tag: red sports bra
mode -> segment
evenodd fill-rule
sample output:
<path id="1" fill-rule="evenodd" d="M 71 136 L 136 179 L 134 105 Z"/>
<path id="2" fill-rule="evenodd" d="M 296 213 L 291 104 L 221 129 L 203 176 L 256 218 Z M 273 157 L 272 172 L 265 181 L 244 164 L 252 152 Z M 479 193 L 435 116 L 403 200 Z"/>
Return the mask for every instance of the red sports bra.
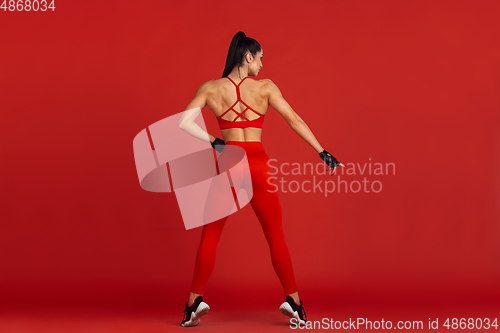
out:
<path id="1" fill-rule="evenodd" d="M 241 100 L 239 88 L 240 84 L 249 76 L 243 78 L 238 85 L 234 82 L 231 78 L 227 77 L 236 87 L 237 97 L 237 101 L 227 110 L 217 118 L 220 128 L 220 129 L 237 128 L 242 128 L 251 127 L 262 128 L 264 120 L 264 116 L 251 108 L 246 103 Z M 254 120 L 250 120 L 243 115 L 248 108 L 254 112 L 260 116 Z M 226 113 L 231 110 L 239 115 L 232 121 L 229 121 L 222 118 Z M 238 103 L 238 101 L 242 102 L 246 107 L 246 108 L 243 112 L 239 113 L 232 108 Z M 247 121 L 236 121 L 240 116 Z"/>

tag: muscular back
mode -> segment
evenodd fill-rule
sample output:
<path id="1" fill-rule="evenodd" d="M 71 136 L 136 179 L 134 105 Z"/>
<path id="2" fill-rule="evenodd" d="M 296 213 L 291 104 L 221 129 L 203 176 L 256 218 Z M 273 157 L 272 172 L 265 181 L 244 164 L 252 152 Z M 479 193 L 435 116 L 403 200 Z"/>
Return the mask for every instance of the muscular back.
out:
<path id="1" fill-rule="evenodd" d="M 207 105 L 217 118 L 219 117 L 235 103 L 237 99 L 236 87 L 229 79 L 225 78 L 210 81 L 210 89 L 207 89 Z M 265 115 L 269 106 L 269 98 L 270 92 L 268 79 L 258 80 L 248 77 L 239 87 L 241 99 L 254 110 L 259 113 Z M 247 128 L 238 128 L 222 129 L 221 132 L 225 141 L 261 141 L 261 135 L 262 129 L 249 127 Z M 241 115 L 252 121 L 260 116 L 249 109 Z M 234 111 L 229 111 L 222 116 L 222 119 L 232 121 L 238 116 Z M 232 109 L 240 113 L 247 107 L 239 101 Z M 241 117 L 238 117 L 235 122 L 247 121 Z M 235 81 L 236 85 L 241 82 Z"/>
<path id="2" fill-rule="evenodd" d="M 258 113 L 264 115 L 266 114 L 269 106 L 278 112 L 285 120 L 304 140 L 320 149 L 319 144 L 301 118 L 291 107 L 283 97 L 278 87 L 269 79 L 256 80 L 250 77 L 241 83 L 239 87 L 241 100 Z M 216 117 L 222 116 L 222 119 L 230 121 L 234 120 L 237 116 L 236 112 L 230 111 L 224 114 L 237 100 L 236 86 L 229 79 L 225 78 L 207 81 L 200 86 L 194 99 L 190 102 L 186 108 L 188 110 L 198 107 L 203 108 L 206 104 Z M 262 128 L 256 128 L 248 127 L 246 128 L 237 128 L 221 129 L 221 131 L 224 141 L 261 141 L 261 136 Z M 253 110 L 248 110 L 242 115 L 251 121 L 259 117 Z M 240 101 L 232 108 L 238 112 L 242 112 L 246 107 Z M 236 122 L 243 121 L 247 121 L 240 118 L 236 118 Z"/>

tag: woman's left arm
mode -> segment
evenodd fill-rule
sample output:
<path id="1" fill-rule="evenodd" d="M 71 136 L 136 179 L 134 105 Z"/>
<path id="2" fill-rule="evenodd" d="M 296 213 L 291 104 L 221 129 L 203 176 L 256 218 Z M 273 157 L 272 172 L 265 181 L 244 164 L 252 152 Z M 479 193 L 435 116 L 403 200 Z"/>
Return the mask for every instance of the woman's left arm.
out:
<path id="1" fill-rule="evenodd" d="M 187 106 L 185 110 L 182 114 L 179 123 L 179 127 L 189 134 L 203 141 L 212 143 L 216 137 L 208 133 L 202 129 L 199 125 L 195 123 L 195 120 L 201 112 L 201 109 L 206 106 L 207 102 L 207 98 L 210 87 L 211 81 L 207 81 L 200 86 L 197 91 L 194 98 Z"/>

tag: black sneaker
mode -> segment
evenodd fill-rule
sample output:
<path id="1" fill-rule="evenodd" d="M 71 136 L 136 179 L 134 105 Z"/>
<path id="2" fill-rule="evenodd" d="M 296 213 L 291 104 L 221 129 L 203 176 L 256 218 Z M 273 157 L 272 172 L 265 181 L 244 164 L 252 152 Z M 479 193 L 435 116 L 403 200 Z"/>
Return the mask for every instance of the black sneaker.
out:
<path id="1" fill-rule="evenodd" d="M 210 308 L 203 300 L 203 296 L 198 296 L 192 306 L 188 307 L 188 302 L 185 303 L 184 317 L 180 325 L 185 327 L 194 326 L 198 325 L 200 321 L 200 317 L 208 313 L 208 311 Z"/>
<path id="2" fill-rule="evenodd" d="M 298 306 L 291 297 L 287 295 L 286 298 L 286 302 L 282 303 L 279 309 L 282 313 L 290 318 L 290 324 L 299 325 L 305 325 L 307 321 L 307 316 L 304 309 L 301 300 Z"/>

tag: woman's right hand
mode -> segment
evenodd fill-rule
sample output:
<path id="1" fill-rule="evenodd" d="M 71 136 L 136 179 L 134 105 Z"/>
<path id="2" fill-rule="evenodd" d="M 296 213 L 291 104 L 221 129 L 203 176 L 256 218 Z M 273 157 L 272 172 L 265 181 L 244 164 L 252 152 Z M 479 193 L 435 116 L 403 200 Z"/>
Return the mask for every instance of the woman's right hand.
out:
<path id="1" fill-rule="evenodd" d="M 225 146 L 225 142 L 223 140 L 216 137 L 214 141 L 212 142 L 211 143 L 212 147 L 220 153 L 222 153 L 223 150 Z"/>
<path id="2" fill-rule="evenodd" d="M 335 158 L 335 157 L 325 150 L 322 151 L 324 152 L 319 153 L 320 158 L 328 165 L 328 170 L 330 175 L 332 175 L 335 171 L 337 166 L 339 165 L 345 168 L 345 165 L 344 165 Z M 329 171 L 332 170 L 331 172 Z"/>

